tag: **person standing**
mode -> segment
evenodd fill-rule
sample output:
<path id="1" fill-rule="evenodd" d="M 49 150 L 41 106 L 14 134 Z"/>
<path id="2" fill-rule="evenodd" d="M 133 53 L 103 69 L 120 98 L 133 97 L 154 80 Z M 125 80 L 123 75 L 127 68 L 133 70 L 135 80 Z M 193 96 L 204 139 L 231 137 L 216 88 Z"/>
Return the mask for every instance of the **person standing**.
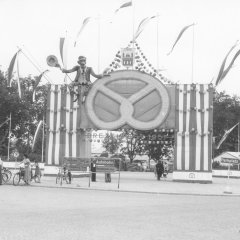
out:
<path id="1" fill-rule="evenodd" d="M 39 164 L 37 160 L 36 159 L 34 166 L 35 164 L 35 172 L 33 178 L 35 179 L 35 183 L 36 181 L 40 183 L 41 176 L 41 172 Z"/>
<path id="2" fill-rule="evenodd" d="M 27 154 L 24 154 L 23 156 L 23 160 L 18 164 L 24 164 L 24 180 L 27 185 L 30 183 L 31 177 L 31 167 L 30 165 L 31 163 L 29 159 Z"/>
<path id="3" fill-rule="evenodd" d="M 96 182 L 96 160 L 92 160 L 94 161 L 91 161 L 91 174 L 92 172 L 91 177 L 92 182 Z"/>
<path id="4" fill-rule="evenodd" d="M 159 181 L 161 177 L 164 172 L 164 168 L 163 164 L 159 159 L 156 165 L 157 180 Z"/>
<path id="5" fill-rule="evenodd" d="M 3 161 L 1 160 L 1 156 L 0 159 L 0 185 L 2 185 L 2 171 Z"/>

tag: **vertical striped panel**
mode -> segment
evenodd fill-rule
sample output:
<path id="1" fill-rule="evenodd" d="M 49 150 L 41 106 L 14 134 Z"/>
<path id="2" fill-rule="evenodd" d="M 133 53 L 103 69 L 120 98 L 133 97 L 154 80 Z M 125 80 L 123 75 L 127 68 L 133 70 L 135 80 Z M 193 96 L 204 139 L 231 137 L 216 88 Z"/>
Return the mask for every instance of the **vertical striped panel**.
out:
<path id="1" fill-rule="evenodd" d="M 176 170 L 177 170 L 177 164 L 179 156 L 178 147 L 179 149 L 178 144 L 179 144 L 178 141 L 179 122 L 179 109 L 178 111 L 179 107 L 179 89 L 178 91 L 179 86 L 178 86 L 176 87 L 175 88 L 175 97 L 176 95 L 175 100 L 175 131 L 174 135 L 175 139 L 174 144 L 174 156 L 173 169 Z"/>
<path id="2" fill-rule="evenodd" d="M 208 160 L 209 158 L 208 165 L 208 171 L 211 171 L 212 169 L 212 146 L 213 130 L 213 90 L 212 85 L 209 85 L 208 88 L 209 102 L 208 107 L 209 105 L 209 119 L 208 121 L 210 133 L 208 136 L 209 140 L 208 138 L 209 144 L 209 149 L 208 154 L 209 152 Z"/>
<path id="3" fill-rule="evenodd" d="M 176 109 L 177 107 L 176 116 L 176 127 L 178 134 L 175 134 L 175 138 L 176 142 L 175 147 L 175 155 L 174 170 L 181 171 L 211 171 L 211 134 L 208 134 L 211 128 L 212 124 L 212 110 L 209 105 L 212 104 L 213 96 L 211 91 L 209 91 L 209 86 L 204 84 L 199 85 L 197 84 L 195 85 L 179 85 L 176 91 Z"/>
<path id="4" fill-rule="evenodd" d="M 183 101 L 182 110 L 183 108 L 182 112 L 183 116 L 182 127 L 182 149 L 185 149 L 186 145 L 185 147 L 185 141 L 186 137 L 184 133 L 186 132 L 186 119 L 187 103 L 187 93 L 186 95 L 187 86 L 185 83 L 183 86 Z M 186 151 L 182 151 L 181 154 L 182 154 L 181 159 L 181 168 L 184 169 L 185 169 L 185 157 Z"/>
<path id="5" fill-rule="evenodd" d="M 188 134 L 185 134 L 185 170 L 189 170 L 190 154 L 190 139 L 189 130 L 190 114 L 190 94 L 189 94 L 191 90 L 191 85 L 187 85 L 186 94 L 187 101 L 186 104 L 186 133 Z"/>
<path id="6" fill-rule="evenodd" d="M 196 85 L 196 111 L 197 119 L 196 117 L 197 127 L 196 144 L 196 165 L 195 170 L 199 171 L 200 170 L 201 160 L 201 147 L 202 149 L 201 142 L 202 137 L 201 120 L 201 114 L 202 116 L 201 109 L 201 102 L 200 85 Z"/>
<path id="7" fill-rule="evenodd" d="M 61 85 L 51 85 L 49 89 L 48 98 L 48 102 L 47 123 L 49 130 L 47 134 L 46 149 L 46 163 L 49 165 L 57 165 L 61 164 L 61 161 L 64 156 L 84 157 L 90 157 L 91 153 L 91 143 L 88 141 L 83 141 L 85 136 L 84 132 L 80 131 L 80 127 L 83 111 L 81 109 L 83 106 L 80 99 L 76 102 L 72 102 L 76 96 L 69 93 L 69 89 Z"/>
<path id="8" fill-rule="evenodd" d="M 204 88 L 205 93 L 204 96 L 204 104 L 206 111 L 205 109 L 204 116 L 204 132 L 206 135 L 204 137 L 204 158 L 203 169 L 204 171 L 208 171 L 208 162 L 212 160 L 210 159 L 209 158 L 209 138 L 208 134 L 209 130 L 209 113 L 210 111 L 206 109 L 208 108 L 209 110 L 209 96 L 208 85 L 205 85 Z"/>
<path id="9" fill-rule="evenodd" d="M 56 98 L 57 100 L 55 106 L 56 106 L 55 110 L 56 114 L 56 119 L 55 124 L 56 122 L 55 129 L 55 155 L 54 157 L 56 166 L 57 165 L 59 165 L 59 160 L 60 142 L 60 126 L 61 118 L 60 120 L 61 114 L 61 86 L 59 85 L 57 85 L 56 94 Z"/>
<path id="10" fill-rule="evenodd" d="M 70 123 L 69 128 L 69 156 L 73 156 L 72 153 L 73 152 L 72 149 L 72 143 L 73 127 L 73 104 L 74 98 L 72 94 L 69 94 L 70 102 L 70 106 L 69 110 L 70 112 L 69 119 Z"/>
<path id="11" fill-rule="evenodd" d="M 66 126 L 66 92 L 64 88 L 62 87 L 61 86 L 62 91 L 61 92 L 61 110 L 60 130 L 61 128 L 60 135 L 60 143 L 59 160 L 59 164 L 62 164 L 63 160 L 63 158 L 65 155 L 65 144 Z"/>
<path id="12" fill-rule="evenodd" d="M 47 164 L 52 164 L 52 160 L 53 146 L 53 138 L 54 120 L 54 107 L 55 103 L 54 102 L 55 98 L 54 97 L 55 85 L 51 85 L 50 92 L 49 109 L 49 124 L 48 122 L 49 128 L 49 134 L 48 147 Z"/>
<path id="13" fill-rule="evenodd" d="M 65 156 L 67 157 L 71 156 L 69 154 L 69 140 L 70 136 L 69 138 L 70 132 L 69 134 L 70 128 L 70 95 L 69 88 L 67 88 L 66 95 L 66 126 L 65 143 Z"/>
<path id="14" fill-rule="evenodd" d="M 77 130 L 76 128 L 77 133 L 77 137 L 76 150 L 76 155 L 79 156 L 81 151 L 80 150 L 81 144 L 80 140 L 81 136 L 80 126 L 81 116 L 80 109 L 82 106 L 81 100 L 79 97 L 78 101 L 77 116 Z"/>
<path id="15" fill-rule="evenodd" d="M 183 93 L 184 87 L 183 85 L 179 85 L 179 96 L 178 113 L 178 117 L 179 127 L 178 132 L 181 133 L 183 132 Z M 182 136 L 181 134 L 177 134 L 177 166 L 177 170 L 181 170 L 182 168 Z"/>
<path id="16" fill-rule="evenodd" d="M 77 149 L 76 151 L 77 147 L 77 110 L 78 102 L 76 101 L 74 102 L 73 103 L 72 120 L 73 121 L 72 130 L 73 131 L 72 136 L 72 156 L 75 157 L 77 156 Z M 76 91 L 78 87 L 75 87 L 75 91 Z"/>
<path id="17" fill-rule="evenodd" d="M 204 90 L 205 86 L 203 85 L 201 85 L 201 89 L 200 87 L 202 94 L 201 93 L 200 105 L 200 109 L 204 110 L 205 111 L 201 113 L 201 135 L 202 133 L 201 142 L 201 154 L 200 152 L 201 156 L 200 169 L 202 172 L 204 169 L 203 165 L 204 163 L 204 142 L 205 138 L 204 125 L 204 120 L 205 112 L 206 108 L 204 102 L 204 94 L 207 94 L 203 92 L 206 90 Z"/>
<path id="18" fill-rule="evenodd" d="M 46 139 L 46 143 L 45 156 L 45 160 L 46 164 L 49 164 L 48 157 L 49 151 L 49 147 L 50 131 L 49 133 L 50 127 L 49 128 L 50 118 L 50 101 L 51 93 L 50 89 L 51 91 L 51 86 L 48 86 L 47 104 L 46 122 L 46 127 L 47 125 L 46 130 L 47 130 Z"/>
<path id="19" fill-rule="evenodd" d="M 197 127 L 196 118 L 196 92 L 195 85 L 192 85 L 191 93 L 190 98 L 190 121 L 189 125 L 190 139 L 190 156 L 189 169 L 190 171 L 194 171 L 195 170 L 196 152 L 196 133 L 193 131 L 196 131 Z"/>

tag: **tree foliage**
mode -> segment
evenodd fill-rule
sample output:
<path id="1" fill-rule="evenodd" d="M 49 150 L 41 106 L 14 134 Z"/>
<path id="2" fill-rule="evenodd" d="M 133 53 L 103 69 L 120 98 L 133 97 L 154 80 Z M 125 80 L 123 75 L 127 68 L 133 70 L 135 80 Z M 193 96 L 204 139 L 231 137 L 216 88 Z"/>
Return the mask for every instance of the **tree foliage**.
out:
<path id="1" fill-rule="evenodd" d="M 133 129 L 123 129 L 122 136 L 122 138 L 124 142 L 125 143 L 121 149 L 121 152 L 129 157 L 130 161 L 131 163 L 137 154 L 138 155 L 144 154 L 144 147 L 141 143 L 141 137 L 142 139 L 141 131 Z"/>
<path id="2" fill-rule="evenodd" d="M 238 129 L 237 127 L 231 132 L 227 138 L 222 144 L 218 150 L 214 148 L 216 146 L 223 136 L 226 130 L 228 130 L 240 121 L 240 98 L 237 96 L 232 96 L 232 97 L 224 92 L 219 92 L 221 93 L 216 92 L 214 97 L 213 104 L 213 135 L 215 140 L 215 144 L 213 144 L 213 155 L 216 156 L 223 152 L 228 151 L 238 151 Z"/>
<path id="3" fill-rule="evenodd" d="M 107 133 L 102 143 L 102 145 L 106 150 L 108 152 L 111 154 L 113 154 L 117 152 L 120 147 L 122 143 L 122 135 L 116 134 L 115 134 L 112 132 L 107 132 Z"/>
<path id="4" fill-rule="evenodd" d="M 160 132 L 153 130 L 145 132 L 142 133 L 142 141 L 144 145 L 144 153 L 148 155 L 149 159 L 152 159 L 156 161 L 161 159 L 164 157 L 170 157 L 170 155 L 172 155 L 173 150 L 173 146 L 174 140 L 173 142 L 174 136 L 174 132 L 170 130 L 164 129 L 165 130 Z"/>
<path id="5" fill-rule="evenodd" d="M 27 152 L 29 153 L 31 150 L 31 146 L 33 138 L 38 122 L 43 119 L 45 113 L 47 100 L 47 86 L 41 86 L 37 88 L 36 102 L 32 101 L 33 88 L 36 78 L 32 78 L 31 76 L 25 78 L 21 78 L 20 80 L 22 92 L 22 99 L 19 98 L 17 83 L 14 81 L 11 88 L 7 86 L 7 81 L 6 77 L 1 71 L 0 76 L 0 123 L 4 122 L 11 115 L 11 133 L 12 131 L 10 150 L 17 149 L 20 153 Z M 0 155 L 7 156 L 9 126 L 10 122 L 10 121 L 0 128 Z M 40 148 L 36 146 L 36 152 L 41 152 Z"/>

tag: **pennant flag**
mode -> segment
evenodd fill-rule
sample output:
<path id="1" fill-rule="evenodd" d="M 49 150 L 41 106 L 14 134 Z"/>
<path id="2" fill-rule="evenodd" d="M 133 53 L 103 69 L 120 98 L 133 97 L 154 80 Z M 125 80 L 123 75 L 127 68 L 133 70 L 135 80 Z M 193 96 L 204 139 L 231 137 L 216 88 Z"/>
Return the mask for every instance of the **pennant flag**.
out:
<path id="1" fill-rule="evenodd" d="M 32 147 L 32 151 L 34 151 L 34 148 L 38 137 L 41 131 L 41 128 L 43 124 L 43 121 L 41 120 L 38 125 L 34 136 Z"/>
<path id="2" fill-rule="evenodd" d="M 215 84 L 217 86 L 221 80 L 222 75 L 224 70 L 227 59 L 229 55 L 237 45 L 238 44 L 238 40 L 231 48 L 225 57 L 223 61 L 217 77 Z"/>
<path id="3" fill-rule="evenodd" d="M 148 22 L 152 19 L 156 17 L 157 16 L 153 16 L 151 17 L 147 17 L 143 19 L 140 23 L 136 32 L 133 38 L 133 41 L 137 41 L 136 40 L 140 34 L 141 34 L 145 27 Z"/>
<path id="4" fill-rule="evenodd" d="M 180 39 L 183 33 L 190 27 L 196 25 L 194 23 L 192 24 L 187 26 L 182 29 L 179 34 L 175 42 L 172 47 L 172 48 L 168 54 L 166 55 L 170 55 L 170 54 L 173 50 L 177 43 Z"/>
<path id="5" fill-rule="evenodd" d="M 232 67 L 234 63 L 234 62 L 240 53 L 240 50 L 237 51 L 237 52 L 230 63 L 226 70 L 224 70 L 222 74 L 220 80 L 219 78 L 218 82 L 215 83 L 218 84 L 225 78 L 225 77 Z"/>
<path id="6" fill-rule="evenodd" d="M 8 86 L 11 86 L 12 79 L 12 75 L 15 63 L 17 56 L 20 51 L 20 49 L 13 57 L 10 63 L 8 70 Z"/>
<path id="7" fill-rule="evenodd" d="M 64 59 L 63 56 L 64 58 L 63 54 L 63 50 L 65 39 L 66 38 L 60 38 L 60 46 L 59 44 L 60 50 L 60 54 L 62 62 L 63 63 L 64 63 Z"/>
<path id="8" fill-rule="evenodd" d="M 120 6 L 115 12 L 115 14 L 121 9 L 127 7 L 132 6 L 132 1 L 128 2 L 127 2 Z"/>
<path id="9" fill-rule="evenodd" d="M 226 131 L 225 132 L 222 138 L 218 144 L 216 148 L 216 149 L 220 149 L 219 148 L 224 141 L 225 141 L 228 136 L 232 131 L 239 123 L 238 123 L 235 125 L 230 129 Z"/>
<path id="10" fill-rule="evenodd" d="M 88 18 L 85 18 L 79 31 L 77 34 L 74 44 L 74 47 L 76 47 L 77 40 L 83 30 L 89 21 L 90 21 L 91 17 L 86 17 Z"/>
<path id="11" fill-rule="evenodd" d="M 36 89 L 41 80 L 42 76 L 48 71 L 50 70 L 46 70 L 40 74 L 37 78 L 33 88 L 33 102 L 35 102 Z"/>
<path id="12" fill-rule="evenodd" d="M 1 124 L 0 123 L 0 128 L 10 120 L 10 118 L 6 118 L 8 119 L 6 120 Z"/>
<path id="13" fill-rule="evenodd" d="M 21 100 L 22 96 L 21 88 L 20 81 L 19 66 L 19 54 L 17 54 L 17 79 L 18 87 L 19 97 Z"/>

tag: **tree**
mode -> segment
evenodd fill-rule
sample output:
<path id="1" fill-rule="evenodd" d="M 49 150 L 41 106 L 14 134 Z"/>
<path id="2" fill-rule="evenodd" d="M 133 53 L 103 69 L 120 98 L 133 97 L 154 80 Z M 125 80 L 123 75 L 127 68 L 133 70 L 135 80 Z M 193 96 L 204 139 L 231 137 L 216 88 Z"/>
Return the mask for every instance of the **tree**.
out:
<path id="1" fill-rule="evenodd" d="M 0 75 L 0 123 L 4 122 L 11 114 L 11 129 L 13 138 L 15 143 L 13 147 L 18 149 L 20 153 L 23 152 L 30 152 L 33 138 L 38 122 L 43 119 L 43 117 L 46 111 L 47 99 L 47 86 L 38 87 L 37 92 L 36 100 L 34 103 L 32 100 L 32 94 L 33 86 L 37 78 L 28 77 L 20 79 L 21 86 L 22 92 L 22 99 L 19 98 L 18 89 L 17 85 L 15 81 L 12 83 L 12 87 L 7 87 L 7 81 L 6 76 L 4 76 L 2 72 Z M 8 139 L 9 127 L 9 122 L 0 128 L 0 154 L 6 156 L 7 154 Z M 42 151 L 38 148 L 36 148 L 37 153 L 38 152 Z"/>
<path id="2" fill-rule="evenodd" d="M 140 155 L 144 153 L 144 147 L 141 143 L 141 137 L 142 139 L 141 131 L 133 129 L 124 129 L 122 133 L 122 137 L 124 141 L 125 145 L 121 148 L 121 152 L 129 157 L 131 164 L 133 161 L 133 159 L 137 156 L 135 155 Z"/>
<path id="3" fill-rule="evenodd" d="M 224 92 L 219 92 L 221 93 L 216 92 L 214 97 L 213 104 L 213 134 L 215 141 L 216 146 L 221 139 L 225 132 L 225 130 L 227 130 L 234 126 L 234 125 L 240 121 L 240 98 L 236 96 L 231 97 Z M 214 144 L 213 147 L 213 155 L 216 156 L 220 154 L 225 151 L 238 151 L 237 145 L 238 143 L 238 137 L 237 126 L 230 134 L 218 150 L 214 148 L 215 146 Z"/>
<path id="4" fill-rule="evenodd" d="M 168 157 L 172 154 L 173 148 L 174 131 L 172 130 L 165 129 L 163 130 L 156 130 L 146 131 L 142 133 L 142 140 L 144 147 L 145 154 L 147 154 L 149 158 L 149 159 L 153 159 L 156 161 L 161 159 L 164 157 Z"/>
<path id="5" fill-rule="evenodd" d="M 117 134 L 117 135 L 112 132 L 108 132 L 105 137 L 102 143 L 102 145 L 106 150 L 108 152 L 111 154 L 112 154 L 116 153 L 120 146 L 121 146 L 122 142 L 122 136 Z"/>

